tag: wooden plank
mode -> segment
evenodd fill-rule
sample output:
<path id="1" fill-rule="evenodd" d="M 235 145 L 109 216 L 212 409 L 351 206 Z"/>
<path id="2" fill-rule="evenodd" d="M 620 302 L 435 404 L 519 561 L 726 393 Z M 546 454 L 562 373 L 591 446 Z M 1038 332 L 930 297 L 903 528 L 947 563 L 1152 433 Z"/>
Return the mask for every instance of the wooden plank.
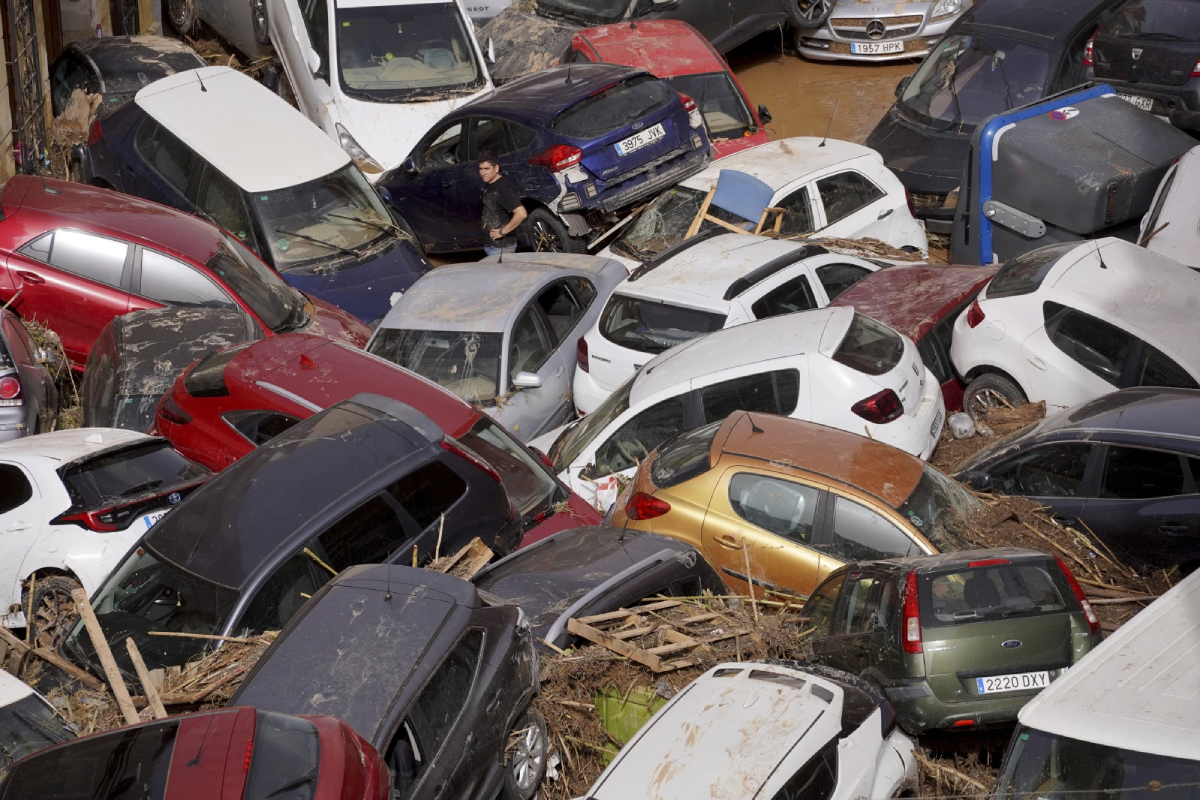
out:
<path id="1" fill-rule="evenodd" d="M 31 649 L 28 644 L 11 633 L 7 628 L 0 627 L 0 640 L 2 640 L 7 644 L 9 648 L 21 653 L 27 652 Z"/>
<path id="2" fill-rule="evenodd" d="M 568 632 L 582 637 L 587 640 L 605 647 L 613 652 L 631 659 L 657 672 L 661 666 L 661 659 L 648 653 L 644 649 L 636 647 L 607 634 L 576 619 L 568 619 L 567 628 Z"/>
<path id="3" fill-rule="evenodd" d="M 610 634 L 614 638 L 624 640 L 641 636 L 653 632 L 655 628 L 654 624 L 649 626 L 641 627 L 618 631 Z"/>
<path id="4" fill-rule="evenodd" d="M 716 635 L 697 640 L 693 640 L 689 643 L 677 643 L 648 649 L 646 652 L 654 656 L 659 656 L 687 650 L 700 645 L 708 644 L 751 633 L 751 630 L 739 630 Z"/>
<path id="5" fill-rule="evenodd" d="M 33 649 L 32 654 L 51 664 L 92 689 L 98 690 L 104 688 L 104 683 L 94 676 L 62 658 L 56 653 L 46 648 Z"/>
<path id="6" fill-rule="evenodd" d="M 147 702 L 153 714 L 155 719 L 163 719 L 167 717 L 167 713 L 156 688 L 138 648 L 132 638 L 127 638 L 125 644 L 136 673 L 143 687 Z"/>
<path id="7" fill-rule="evenodd" d="M 105 637 L 84 590 L 80 588 L 72 591 L 72 597 L 81 614 L 87 630 L 114 696 L 127 724 L 137 724 L 140 720 L 129 693 Z"/>
<path id="8" fill-rule="evenodd" d="M 641 606 L 636 610 L 621 609 L 587 617 L 579 618 L 579 622 L 588 625 L 599 622 L 603 622 L 628 617 L 639 612 L 660 610 L 680 606 L 682 602 L 675 600 L 666 600 Z"/>
<path id="9" fill-rule="evenodd" d="M 689 239 L 697 234 L 703 221 L 706 216 L 713 197 L 716 191 L 715 183 L 706 196 L 696 216 L 693 220 L 686 233 L 683 239 Z"/>
<path id="10" fill-rule="evenodd" d="M 722 618 L 722 614 L 714 612 L 697 615 L 680 620 L 673 623 L 679 626 L 686 626 L 715 619 Z"/>

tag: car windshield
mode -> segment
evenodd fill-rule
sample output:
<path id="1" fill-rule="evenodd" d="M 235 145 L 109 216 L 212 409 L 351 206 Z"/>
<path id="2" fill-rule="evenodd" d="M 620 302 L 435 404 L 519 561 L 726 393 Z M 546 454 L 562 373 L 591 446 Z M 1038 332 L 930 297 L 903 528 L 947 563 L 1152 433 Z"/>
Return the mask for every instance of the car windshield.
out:
<path id="1" fill-rule="evenodd" d="M 74 737 L 73 733 L 56 717 L 51 707 L 39 696 L 33 693 L 0 709 L 0 768 L 29 754 Z"/>
<path id="2" fill-rule="evenodd" d="M 980 503 L 958 483 L 949 478 L 933 467 L 924 463 L 922 476 L 910 496 L 896 509 L 907 521 L 941 552 L 966 549 L 970 544 L 965 534 L 967 522 L 980 507 Z"/>
<path id="3" fill-rule="evenodd" d="M 223 234 L 218 251 L 205 263 L 209 269 L 228 284 L 270 330 L 277 333 L 302 327 L 307 321 L 309 315 L 307 299 L 299 292 L 286 284 L 277 273 L 268 267 L 236 238 Z"/>
<path id="4" fill-rule="evenodd" d="M 176 452 L 168 441 L 151 439 L 142 443 L 104 454 L 67 468 L 61 476 L 75 510 L 93 510 L 124 503 L 134 498 L 150 494 L 161 494 L 173 488 L 195 483 L 208 475 L 208 471 Z"/>
<path id="5" fill-rule="evenodd" d="M 719 330 L 724 326 L 726 315 L 717 312 L 705 311 L 667 304 L 661 301 L 637 298 L 616 294 L 611 297 L 603 312 L 599 326 L 601 335 L 614 344 L 644 353 L 655 354 L 704 334 Z"/>
<path id="6" fill-rule="evenodd" d="M 271 191 L 247 193 L 249 202 L 265 233 L 277 269 L 282 270 L 310 261 L 337 258 L 347 255 L 357 257 L 355 251 L 388 234 L 392 221 L 379 197 L 359 170 L 352 163 L 328 175 L 296 186 Z"/>
<path id="7" fill-rule="evenodd" d="M 615 419 L 628 410 L 630 394 L 636 375 L 628 380 L 612 393 L 599 407 L 561 435 L 548 455 L 554 464 L 556 470 L 562 471 L 572 465 L 589 443 Z"/>
<path id="8" fill-rule="evenodd" d="M 592 94 L 561 112 L 551 121 L 548 127 L 559 134 L 579 140 L 593 139 L 622 128 L 664 106 L 676 97 L 666 84 L 651 75 L 639 75 L 627 80 L 622 81 Z"/>
<path id="9" fill-rule="evenodd" d="M 977 123 L 990 116 L 1041 98 L 1047 76 L 1049 53 L 1042 47 L 997 36 L 972 33 L 947 35 L 924 60 L 903 91 L 898 104 L 901 109 L 923 123 L 945 129 L 961 124 L 963 132 L 971 131 Z"/>
<path id="10" fill-rule="evenodd" d="M 668 248 L 682 241 L 702 205 L 706 192 L 678 185 L 657 196 L 616 238 L 611 247 L 618 255 L 644 262 L 651 260 Z M 755 226 L 729 212 L 710 206 L 708 213 L 732 224 L 741 225 L 752 231 Z M 716 227 L 716 223 L 706 219 L 700 226 L 700 231 Z"/>
<path id="11" fill-rule="evenodd" d="M 544 465 L 497 424 L 486 416 L 478 420 L 467 433 L 457 438 L 460 442 L 479 455 L 497 470 L 507 493 L 522 515 L 528 521 L 542 514 L 550 513 L 553 505 L 559 500 L 559 484 L 547 471 Z"/>
<path id="12" fill-rule="evenodd" d="M 1200 760 L 1178 758 L 1114 747 L 1061 736 L 1022 726 L 1015 734 L 994 796 L 1046 800 L 1070 800 L 1093 797 L 1108 800 L 1182 800 L 1195 797 L 1200 778 Z"/>
<path id="13" fill-rule="evenodd" d="M 1071 597 L 1071 591 L 1057 566 L 1048 559 L 1040 562 L 1000 563 L 926 576 L 919 582 L 921 621 L 923 627 L 942 627 L 981 621 L 1034 616 L 1080 610 L 1073 598 L 1070 608 L 1064 598 Z"/>
<path id="14" fill-rule="evenodd" d="M 628 0 L 539 0 L 534 7 L 542 16 L 567 17 L 587 25 L 603 25 L 622 20 L 630 4 Z"/>
<path id="15" fill-rule="evenodd" d="M 379 102 L 405 102 L 434 99 L 474 91 L 483 86 L 482 74 L 476 59 L 471 37 L 465 29 L 457 4 L 448 2 L 404 4 L 361 5 L 357 2 L 347 3 L 343 1 L 336 8 L 337 49 L 339 79 L 343 90 L 352 97 Z"/>
<path id="16" fill-rule="evenodd" d="M 320 737 L 315 725 L 307 719 L 275 713 L 259 711 L 256 715 L 255 731 L 246 782 L 242 800 L 312 800 L 315 796 L 320 767 Z"/>
<path id="17" fill-rule="evenodd" d="M 1102 28 L 1101 33 L 1112 37 L 1170 41 L 1200 41 L 1200 4 L 1184 0 L 1134 0 L 1121 5 Z"/>
<path id="18" fill-rule="evenodd" d="M 490 333 L 395 329 L 380 329 L 368 347 L 370 352 L 432 380 L 468 402 L 491 406 L 495 403 L 499 389 L 502 333 Z"/>
<path id="19" fill-rule="evenodd" d="M 739 138 L 754 128 L 754 122 L 742 96 L 726 72 L 677 76 L 667 79 L 667 83 L 679 93 L 693 99 L 702 115 L 712 141 Z"/>

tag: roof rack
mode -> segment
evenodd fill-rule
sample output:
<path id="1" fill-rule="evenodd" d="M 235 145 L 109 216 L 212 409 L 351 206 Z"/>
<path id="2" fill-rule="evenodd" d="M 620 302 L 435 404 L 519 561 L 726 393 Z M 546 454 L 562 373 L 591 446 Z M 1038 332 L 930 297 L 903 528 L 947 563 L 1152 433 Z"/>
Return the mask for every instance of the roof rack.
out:
<path id="1" fill-rule="evenodd" d="M 747 291 L 759 282 L 795 263 L 811 257 L 828 253 L 824 247 L 812 244 L 801 245 L 797 250 L 778 257 L 755 269 L 744 276 L 738 278 L 728 287 L 722 299 L 728 301 Z"/>
<path id="2" fill-rule="evenodd" d="M 633 283 L 661 264 L 693 246 L 702 242 L 731 232 L 719 227 L 714 227 L 700 232 L 690 238 L 686 238 L 664 250 L 654 257 L 644 262 L 630 273 L 628 280 Z"/>

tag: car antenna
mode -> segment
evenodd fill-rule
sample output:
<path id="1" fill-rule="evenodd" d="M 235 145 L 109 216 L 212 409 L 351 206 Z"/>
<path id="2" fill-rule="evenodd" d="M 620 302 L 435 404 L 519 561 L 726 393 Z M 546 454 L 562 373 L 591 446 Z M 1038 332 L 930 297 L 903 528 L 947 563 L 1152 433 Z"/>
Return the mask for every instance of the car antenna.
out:
<path id="1" fill-rule="evenodd" d="M 200 70 L 197 70 L 197 77 L 200 88 L 202 92 L 208 92 L 203 82 L 202 77 L 200 74 Z"/>
<path id="2" fill-rule="evenodd" d="M 572 77 L 571 75 L 572 67 L 571 63 L 568 63 L 568 70 L 566 79 L 565 84 L 568 85 L 572 85 Z"/>
<path id="3" fill-rule="evenodd" d="M 383 599 L 386 602 L 390 602 L 392 599 L 392 594 L 390 584 L 390 565 L 386 568 L 387 572 L 387 587 Z"/>
<path id="4" fill-rule="evenodd" d="M 825 147 L 829 132 L 838 106 L 839 98 L 835 98 L 835 102 L 828 122 L 826 131 L 824 136 L 818 147 Z"/>
<path id="5" fill-rule="evenodd" d="M 208 721 L 208 725 L 206 728 L 205 733 L 193 758 L 185 763 L 189 767 L 197 766 L 200 762 L 200 758 L 203 748 L 207 741 L 207 736 L 212 724 L 212 717 L 210 714 Z"/>
<path id="6" fill-rule="evenodd" d="M 61 194 L 59 190 L 49 187 L 46 183 L 43 176 L 39 172 L 37 175 L 43 187 L 44 193 L 49 194 L 56 195 Z"/>
<path id="7" fill-rule="evenodd" d="M 758 427 L 755 423 L 749 411 L 747 411 L 747 418 L 751 425 L 752 433 L 756 434 L 760 434 L 764 433 L 764 430 Z"/>

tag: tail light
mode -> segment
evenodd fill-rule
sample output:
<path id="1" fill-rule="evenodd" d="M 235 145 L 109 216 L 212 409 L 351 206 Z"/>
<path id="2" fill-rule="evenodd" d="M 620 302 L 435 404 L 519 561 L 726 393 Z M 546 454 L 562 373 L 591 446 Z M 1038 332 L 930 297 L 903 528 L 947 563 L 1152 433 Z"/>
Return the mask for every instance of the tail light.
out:
<path id="1" fill-rule="evenodd" d="M 1081 587 L 1066 564 L 1060 558 L 1055 557 L 1058 566 L 1071 587 L 1072 591 L 1082 607 L 1088 622 L 1091 635 L 1099 635 L 1101 631 L 1100 622 L 1093 607 L 1087 598 Z"/>
<path id="2" fill-rule="evenodd" d="M 975 568 L 999 565 L 1010 564 L 1009 560 L 1001 558 L 994 558 L 990 559 L 987 559 L 969 562 L 968 565 L 969 568 Z"/>
<path id="3" fill-rule="evenodd" d="M 856 403 L 850 408 L 852 412 L 872 423 L 883 424 L 899 418 L 903 412 L 903 407 L 899 398 L 892 389 L 886 389 Z"/>
<path id="4" fill-rule="evenodd" d="M 1191 77 L 1200 77 L 1200 60 L 1198 60 L 1191 73 Z"/>
<path id="5" fill-rule="evenodd" d="M 158 408 L 158 415 L 168 422 L 179 425 L 185 425 L 191 422 L 193 417 L 176 403 L 170 394 L 165 394 Z"/>
<path id="6" fill-rule="evenodd" d="M 1086 43 L 1082 61 L 1084 66 L 1090 67 L 1094 66 L 1094 32 L 1093 34 Z"/>
<path id="7" fill-rule="evenodd" d="M 529 450 L 540 459 L 541 462 L 553 472 L 557 472 L 551 459 L 543 452 L 536 448 L 530 447 Z"/>
<path id="8" fill-rule="evenodd" d="M 448 438 L 444 438 L 440 444 L 443 449 L 460 457 L 470 462 L 486 473 L 497 483 L 501 483 L 501 478 L 498 472 L 488 463 L 472 451 L 465 447 L 455 440 Z"/>
<path id="9" fill-rule="evenodd" d="M 24 402 L 21 396 L 21 385 L 17 376 L 10 375 L 0 378 L 0 407 L 23 406 Z"/>
<path id="10" fill-rule="evenodd" d="M 969 327 L 973 329 L 979 325 L 985 318 L 985 315 L 977 300 L 975 300 L 968 309 L 966 316 L 966 321 Z"/>
<path id="11" fill-rule="evenodd" d="M 917 216 L 917 212 L 912 194 L 909 189 L 905 188 L 905 197 L 908 209 L 914 220 Z"/>
<path id="12" fill-rule="evenodd" d="M 680 95 L 684 110 L 688 112 L 689 116 L 689 125 L 693 128 L 699 128 L 703 123 L 701 115 L 694 100 L 689 96 L 681 93 Z"/>
<path id="13" fill-rule="evenodd" d="M 556 144 L 545 151 L 529 159 L 528 164 L 535 166 L 543 166 L 554 172 L 558 172 L 577 164 L 581 159 L 583 154 L 581 149 L 570 145 Z"/>
<path id="14" fill-rule="evenodd" d="M 580 337 L 577 342 L 576 354 L 577 360 L 577 367 L 584 372 L 589 372 L 589 349 L 585 338 Z"/>
<path id="15" fill-rule="evenodd" d="M 916 572 L 911 570 L 907 575 L 902 617 L 902 640 L 904 652 L 912 654 L 918 654 L 923 652 L 918 593 L 918 584 Z"/>
<path id="16" fill-rule="evenodd" d="M 50 522 L 54 524 L 62 524 L 71 523 L 98 532 L 113 532 L 119 530 L 116 521 L 116 509 L 105 509 L 97 511 L 81 512 L 57 517 Z"/>
<path id="17" fill-rule="evenodd" d="M 632 496 L 625 509 L 626 515 L 633 520 L 646 520 L 662 516 L 671 510 L 671 506 L 664 501 L 640 491 Z"/>
<path id="18" fill-rule="evenodd" d="M 695 101 L 689 96 L 681 93 L 680 96 L 684 109 L 690 112 L 697 109 Z"/>
<path id="19" fill-rule="evenodd" d="M 86 145 L 89 148 L 96 144 L 102 137 L 103 133 L 99 120 L 94 121 L 89 129 Z"/>

